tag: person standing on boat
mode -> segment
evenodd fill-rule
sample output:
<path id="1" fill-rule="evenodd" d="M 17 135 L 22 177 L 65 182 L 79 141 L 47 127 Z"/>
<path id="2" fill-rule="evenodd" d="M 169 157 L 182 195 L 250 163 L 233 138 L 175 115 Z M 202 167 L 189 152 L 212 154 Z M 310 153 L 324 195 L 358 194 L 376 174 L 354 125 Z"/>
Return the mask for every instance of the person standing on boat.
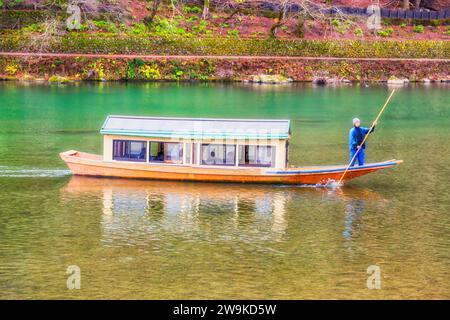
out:
<path id="1" fill-rule="evenodd" d="M 360 166 L 364 165 L 366 144 L 364 143 L 360 148 L 360 146 L 364 139 L 367 134 L 374 132 L 376 122 L 373 123 L 372 129 L 363 127 L 361 127 L 361 122 L 359 118 L 353 118 L 353 127 L 350 129 L 349 134 L 350 161 L 352 161 L 351 166 L 355 166 L 356 160 Z M 357 155 L 354 160 L 353 158 L 358 149 L 360 149 Z"/>

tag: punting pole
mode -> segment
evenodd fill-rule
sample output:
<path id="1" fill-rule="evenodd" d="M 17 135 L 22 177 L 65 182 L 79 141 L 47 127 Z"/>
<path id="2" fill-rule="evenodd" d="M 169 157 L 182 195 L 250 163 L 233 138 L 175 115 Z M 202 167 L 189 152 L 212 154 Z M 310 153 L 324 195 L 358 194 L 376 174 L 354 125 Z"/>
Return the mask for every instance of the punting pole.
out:
<path id="1" fill-rule="evenodd" d="M 377 123 L 378 120 L 386 108 L 394 93 L 395 93 L 395 89 L 393 89 L 379 113 L 373 122 L 368 132 L 365 136 L 362 142 L 359 146 L 357 150 L 347 166 L 339 181 L 338 180 L 338 185 L 340 185 L 349 169 L 351 165 L 355 159 L 361 148 L 364 144 L 368 138 L 373 128 L 375 123 Z"/>

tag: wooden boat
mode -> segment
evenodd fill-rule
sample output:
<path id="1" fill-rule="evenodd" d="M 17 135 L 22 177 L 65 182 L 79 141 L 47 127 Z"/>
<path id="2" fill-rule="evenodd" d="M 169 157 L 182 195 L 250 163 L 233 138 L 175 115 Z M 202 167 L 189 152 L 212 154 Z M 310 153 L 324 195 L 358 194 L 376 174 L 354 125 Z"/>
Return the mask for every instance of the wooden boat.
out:
<path id="1" fill-rule="evenodd" d="M 60 154 L 74 175 L 103 177 L 215 182 L 293 184 L 324 185 L 334 181 L 338 181 L 346 169 L 346 165 L 295 167 L 288 167 L 288 149 L 290 134 L 290 120 L 203 119 L 108 116 L 100 132 L 104 135 L 104 155 L 97 155 L 71 150 Z M 387 161 L 351 167 L 346 174 L 344 182 L 379 170 L 393 167 L 403 161 L 394 159 Z"/>

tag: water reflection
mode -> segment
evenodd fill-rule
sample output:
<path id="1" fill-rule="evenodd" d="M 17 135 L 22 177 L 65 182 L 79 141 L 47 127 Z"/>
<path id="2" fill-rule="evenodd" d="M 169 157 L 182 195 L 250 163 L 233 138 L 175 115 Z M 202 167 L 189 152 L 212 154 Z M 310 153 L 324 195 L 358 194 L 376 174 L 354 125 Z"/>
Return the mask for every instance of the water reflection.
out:
<path id="1" fill-rule="evenodd" d="M 113 245 L 146 244 L 169 237 L 192 241 L 242 241 L 246 242 L 265 241 L 282 241 L 287 231 L 289 221 L 287 213 L 292 198 L 301 195 L 301 202 L 292 204 L 297 207 L 304 201 L 314 201 L 343 202 L 346 213 L 344 221 L 335 221 L 344 227 L 342 235 L 346 240 L 352 240 L 355 223 L 363 213 L 366 200 L 374 199 L 379 202 L 381 196 L 367 189 L 357 189 L 347 188 L 334 190 L 319 188 L 308 188 L 269 186 L 153 181 L 90 178 L 73 176 L 62 190 L 63 198 L 77 197 L 78 202 L 83 195 L 97 198 L 101 208 L 101 239 L 106 244 Z M 297 211 L 290 209 L 290 215 Z M 298 215 L 303 214 L 298 210 Z"/>
<path id="2" fill-rule="evenodd" d="M 362 214 L 364 211 L 364 207 L 365 203 L 364 200 L 360 199 L 355 199 L 348 201 L 348 202 L 346 206 L 346 211 L 345 226 L 344 230 L 342 234 L 347 240 L 351 240 L 353 232 L 354 232 L 354 224 L 360 219 Z"/>
<path id="3" fill-rule="evenodd" d="M 162 233 L 172 233 L 182 237 L 188 237 L 192 239 L 192 234 L 197 234 L 202 237 L 209 236 L 218 236 L 225 240 L 228 236 L 243 237 L 252 229 L 257 230 L 260 238 L 275 240 L 280 240 L 287 227 L 286 213 L 287 191 L 283 189 L 273 189 L 262 186 L 250 186 L 215 184 L 207 184 L 175 182 L 102 179 L 79 177 L 74 176 L 63 190 L 65 197 L 87 194 L 101 199 L 102 223 L 103 240 L 108 241 L 115 241 L 140 242 L 163 237 Z"/>

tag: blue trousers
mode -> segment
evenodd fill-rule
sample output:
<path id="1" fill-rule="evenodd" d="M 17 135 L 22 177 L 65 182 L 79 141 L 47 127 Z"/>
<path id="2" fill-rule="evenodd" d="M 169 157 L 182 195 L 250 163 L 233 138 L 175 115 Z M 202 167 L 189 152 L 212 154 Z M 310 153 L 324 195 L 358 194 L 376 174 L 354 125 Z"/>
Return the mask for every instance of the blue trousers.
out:
<path id="1" fill-rule="evenodd" d="M 365 150 L 361 148 L 361 149 L 358 153 L 356 157 L 351 164 L 351 166 L 354 166 L 356 162 L 357 160 L 359 165 L 360 166 L 364 165 L 365 155 L 364 150 L 365 152 Z M 349 161 L 351 161 L 353 158 L 357 150 L 358 149 L 351 149 L 350 152 L 350 157 Z"/>

